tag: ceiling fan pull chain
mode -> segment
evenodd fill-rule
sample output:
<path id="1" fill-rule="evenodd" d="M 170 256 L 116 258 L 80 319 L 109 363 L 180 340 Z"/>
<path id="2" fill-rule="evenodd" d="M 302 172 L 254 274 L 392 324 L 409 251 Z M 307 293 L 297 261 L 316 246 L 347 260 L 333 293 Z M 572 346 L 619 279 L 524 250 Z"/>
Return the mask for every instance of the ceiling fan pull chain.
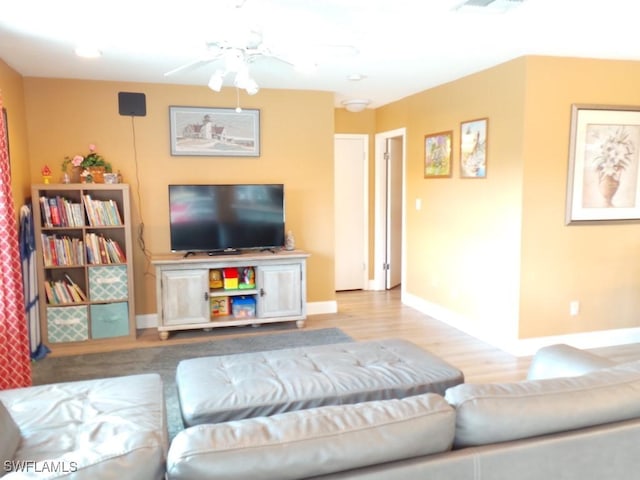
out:
<path id="1" fill-rule="evenodd" d="M 240 106 L 239 92 L 239 88 L 237 87 L 236 86 L 236 91 L 237 105 L 235 111 L 238 113 L 242 112 L 242 110 Z"/>

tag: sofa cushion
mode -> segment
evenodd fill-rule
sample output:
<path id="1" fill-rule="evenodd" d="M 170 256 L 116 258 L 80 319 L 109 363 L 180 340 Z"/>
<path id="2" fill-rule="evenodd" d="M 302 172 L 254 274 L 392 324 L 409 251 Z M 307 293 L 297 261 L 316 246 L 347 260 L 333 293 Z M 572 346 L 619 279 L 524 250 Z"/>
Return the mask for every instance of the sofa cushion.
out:
<path id="1" fill-rule="evenodd" d="M 21 438 L 19 429 L 15 422 L 8 411 L 1 401 L 0 404 L 0 478 L 6 473 L 5 462 L 12 460 L 19 446 Z"/>
<path id="2" fill-rule="evenodd" d="M 161 378 L 156 373 L 43 385 L 0 391 L 0 398 L 10 409 L 13 417 L 21 432 L 21 443 L 14 456 L 13 471 L 6 478 L 24 477 L 35 472 L 48 472 L 47 479 L 72 477 L 78 480 L 102 478 L 129 478 L 158 480 L 164 472 L 167 444 L 163 389 Z"/>
<path id="3" fill-rule="evenodd" d="M 342 406 L 327 406 L 262 417 L 191 427 L 179 433 L 171 443 L 167 463 L 168 479 L 223 479 L 228 480 L 265 479 L 281 480 L 303 478 L 450 450 L 453 440 L 456 413 L 438 394 L 423 394 L 399 400 L 382 400 Z"/>
<path id="4" fill-rule="evenodd" d="M 186 359 L 177 365 L 176 379 L 182 416 L 185 426 L 229 421 L 252 417 L 268 416 L 294 410 L 301 410 L 323 406 L 349 404 L 405 397 L 427 393 L 444 394 L 447 388 L 461 383 L 464 377 L 461 371 L 435 355 L 404 339 L 391 338 L 380 340 L 299 347 L 278 350 Z"/>
<path id="5" fill-rule="evenodd" d="M 497 384 L 464 384 L 449 389 L 444 397 L 456 410 L 456 431 L 454 444 L 456 448 L 514 440 L 636 418 L 640 416 L 640 360 L 574 377 L 557 378 Z"/>

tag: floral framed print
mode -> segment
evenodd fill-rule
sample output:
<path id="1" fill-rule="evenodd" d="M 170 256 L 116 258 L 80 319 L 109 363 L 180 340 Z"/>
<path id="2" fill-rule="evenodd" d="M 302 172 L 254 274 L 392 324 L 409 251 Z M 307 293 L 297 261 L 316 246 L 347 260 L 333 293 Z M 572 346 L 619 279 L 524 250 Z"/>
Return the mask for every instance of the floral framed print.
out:
<path id="1" fill-rule="evenodd" d="M 584 105 L 573 104 L 572 108 L 570 134 L 569 164 L 567 186 L 566 224 L 591 221 L 640 219 L 640 183 L 639 179 L 640 131 L 640 107 Z"/>
<path id="2" fill-rule="evenodd" d="M 451 177 L 451 151 L 453 131 L 445 131 L 433 134 L 425 135 L 425 147 L 424 178 Z"/>
<path id="3" fill-rule="evenodd" d="M 460 178 L 486 178 L 487 144 L 488 118 L 478 119 L 462 122 L 460 128 Z"/>
<path id="4" fill-rule="evenodd" d="M 192 107 L 169 106 L 171 156 L 207 156 L 230 157 L 260 157 L 260 111 L 255 109 L 242 109 L 241 111 L 231 108 Z"/>

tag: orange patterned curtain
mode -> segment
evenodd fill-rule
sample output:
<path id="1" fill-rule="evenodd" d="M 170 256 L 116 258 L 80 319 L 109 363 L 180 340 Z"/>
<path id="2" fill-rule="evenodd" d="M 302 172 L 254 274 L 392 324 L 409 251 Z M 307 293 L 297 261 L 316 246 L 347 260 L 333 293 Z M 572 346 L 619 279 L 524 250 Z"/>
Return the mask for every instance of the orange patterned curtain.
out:
<path id="1" fill-rule="evenodd" d="M 24 301 L 17 218 L 11 190 L 11 179 L 7 129 L 1 95 L 0 96 L 0 389 L 17 388 L 31 385 L 31 371 L 28 332 Z"/>

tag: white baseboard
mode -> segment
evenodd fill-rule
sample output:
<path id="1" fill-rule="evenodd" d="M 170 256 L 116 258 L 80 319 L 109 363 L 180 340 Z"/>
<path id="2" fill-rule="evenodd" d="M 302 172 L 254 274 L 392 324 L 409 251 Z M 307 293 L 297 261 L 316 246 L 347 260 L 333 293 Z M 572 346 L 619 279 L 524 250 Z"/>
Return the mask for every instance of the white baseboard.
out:
<path id="1" fill-rule="evenodd" d="M 636 343 L 640 343 L 640 328 L 631 328 L 596 331 L 572 334 L 530 338 L 525 339 L 509 338 L 481 329 L 467 318 L 450 310 L 411 294 L 405 293 L 402 297 L 403 303 L 437 320 L 449 325 L 511 354 L 517 356 L 531 356 L 539 349 L 552 344 L 563 343 L 584 349 Z"/>
<path id="2" fill-rule="evenodd" d="M 157 328 L 158 324 L 157 318 L 157 314 L 153 314 L 139 315 L 136 316 L 136 325 L 137 329 Z"/>
<path id="3" fill-rule="evenodd" d="M 337 305 L 337 301 L 312 302 L 307 303 L 307 314 L 310 315 L 326 314 L 337 313 L 338 310 Z"/>
<path id="4" fill-rule="evenodd" d="M 327 301 L 323 302 L 313 302 L 307 303 L 307 314 L 312 315 L 333 313 L 337 313 L 337 301 Z M 137 329 L 157 328 L 158 324 L 157 318 L 157 314 L 136 315 L 136 325 Z"/>

